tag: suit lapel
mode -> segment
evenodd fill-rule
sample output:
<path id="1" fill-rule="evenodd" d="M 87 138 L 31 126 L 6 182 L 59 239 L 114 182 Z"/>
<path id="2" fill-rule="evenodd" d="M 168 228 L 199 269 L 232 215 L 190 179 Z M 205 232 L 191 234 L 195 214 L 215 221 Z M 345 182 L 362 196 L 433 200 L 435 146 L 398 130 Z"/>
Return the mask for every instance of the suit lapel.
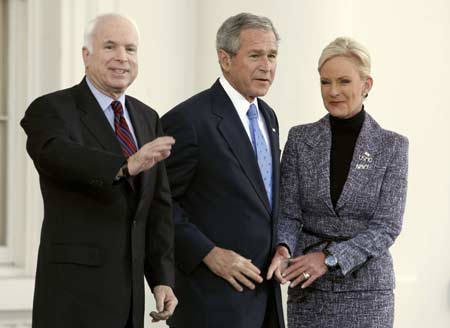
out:
<path id="1" fill-rule="evenodd" d="M 272 163 L 272 213 L 277 213 L 279 199 L 278 198 L 280 178 L 280 155 L 279 138 L 278 125 L 276 122 L 274 117 L 270 114 L 270 110 L 266 104 L 262 101 L 258 99 L 258 106 L 264 118 L 266 125 L 269 141 L 271 149 Z"/>
<path id="2" fill-rule="evenodd" d="M 331 133 L 328 114 L 318 122 L 317 127 L 313 132 L 310 138 L 306 142 L 309 146 L 313 148 L 312 154 L 314 163 L 316 168 L 318 185 L 318 193 L 319 197 L 333 214 L 335 213 L 330 194 L 330 161 L 331 139 Z"/>
<path id="3" fill-rule="evenodd" d="M 132 123 L 134 132 L 138 143 L 138 149 L 151 140 L 152 140 L 152 136 L 150 134 L 150 130 L 146 124 L 148 123 L 143 112 L 138 110 L 130 99 L 130 97 L 126 96 L 125 101 L 126 107 Z"/>
<path id="4" fill-rule="evenodd" d="M 270 207 L 262 178 L 259 169 L 254 151 L 248 136 L 236 111 L 231 101 L 226 93 L 221 86 L 218 80 L 211 88 L 213 97 L 212 112 L 221 118 L 218 126 L 218 130 L 226 141 L 258 196 L 261 200 L 269 213 L 271 212 Z"/>
<path id="5" fill-rule="evenodd" d="M 87 84 L 84 78 L 83 80 L 79 85 L 75 87 L 75 95 L 77 106 L 84 114 L 81 118 L 81 120 L 91 134 L 105 150 L 113 152 L 119 155 L 122 155 L 122 151 L 114 132 L 97 101 L 87 85 Z"/>
<path id="6" fill-rule="evenodd" d="M 336 211 L 343 207 L 349 200 L 367 184 L 372 167 L 371 163 L 374 157 L 378 153 L 379 149 L 381 135 L 379 126 L 367 112 L 366 117 L 356 143 L 347 179 L 345 183 L 340 197 L 336 205 Z"/>
<path id="7" fill-rule="evenodd" d="M 126 107 L 129 114 L 134 131 L 138 144 L 138 149 L 156 137 L 152 132 L 154 130 L 148 126 L 149 122 L 144 113 L 143 110 L 139 110 L 135 105 L 131 99 L 127 95 L 126 100 Z M 136 176 L 133 180 L 138 180 L 141 176 L 141 181 L 137 185 L 137 181 L 133 181 L 134 186 L 138 185 L 138 188 L 142 191 L 144 187 L 150 184 L 149 180 L 150 176 L 149 172 L 145 172 L 140 175 Z"/>

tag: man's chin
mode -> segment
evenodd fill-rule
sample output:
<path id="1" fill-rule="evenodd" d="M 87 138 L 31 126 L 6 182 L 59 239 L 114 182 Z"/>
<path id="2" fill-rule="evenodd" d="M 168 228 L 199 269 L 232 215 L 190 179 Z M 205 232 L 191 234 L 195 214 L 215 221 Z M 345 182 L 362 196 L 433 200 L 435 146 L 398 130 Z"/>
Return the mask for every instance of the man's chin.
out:
<path id="1" fill-rule="evenodd" d="M 257 91 L 254 94 L 256 95 L 253 97 L 261 97 L 265 96 L 268 92 L 269 91 L 269 87 L 265 88 L 260 88 L 254 91 Z"/>
<path id="2" fill-rule="evenodd" d="M 124 93 L 125 91 L 131 83 L 114 83 L 109 86 L 114 92 L 114 93 L 119 94 Z"/>

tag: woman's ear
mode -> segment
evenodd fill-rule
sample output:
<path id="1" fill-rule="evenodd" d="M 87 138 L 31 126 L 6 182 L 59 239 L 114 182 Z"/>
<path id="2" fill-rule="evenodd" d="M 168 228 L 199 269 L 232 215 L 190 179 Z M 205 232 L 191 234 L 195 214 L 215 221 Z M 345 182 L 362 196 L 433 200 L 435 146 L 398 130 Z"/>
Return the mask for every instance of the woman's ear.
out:
<path id="1" fill-rule="evenodd" d="M 364 98 L 367 97 L 367 96 L 371 89 L 373 85 L 373 80 L 371 76 L 368 76 L 365 81 L 364 83 L 363 90 L 363 94 L 362 94 Z"/>

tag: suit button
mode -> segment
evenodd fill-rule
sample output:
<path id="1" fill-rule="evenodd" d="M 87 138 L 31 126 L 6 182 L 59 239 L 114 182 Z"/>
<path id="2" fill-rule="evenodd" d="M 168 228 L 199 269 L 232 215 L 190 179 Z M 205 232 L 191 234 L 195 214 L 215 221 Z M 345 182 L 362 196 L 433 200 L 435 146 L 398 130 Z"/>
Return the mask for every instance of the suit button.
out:
<path id="1" fill-rule="evenodd" d="M 133 222 L 133 227 L 135 227 L 137 223 L 136 219 L 135 221 L 134 219 L 133 221 L 132 224 Z"/>

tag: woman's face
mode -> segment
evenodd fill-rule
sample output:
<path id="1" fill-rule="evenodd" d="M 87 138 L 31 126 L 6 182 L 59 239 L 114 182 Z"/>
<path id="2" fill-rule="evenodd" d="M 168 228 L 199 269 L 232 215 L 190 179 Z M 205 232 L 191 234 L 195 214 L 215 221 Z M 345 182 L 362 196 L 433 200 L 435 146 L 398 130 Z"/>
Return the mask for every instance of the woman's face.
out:
<path id="1" fill-rule="evenodd" d="M 322 66 L 320 70 L 321 93 L 324 105 L 329 113 L 335 117 L 345 119 L 355 116 L 362 108 L 362 103 L 365 95 L 370 91 L 373 82 L 371 76 L 363 79 L 361 77 L 354 59 L 342 56 L 336 56 L 326 61 Z"/>

